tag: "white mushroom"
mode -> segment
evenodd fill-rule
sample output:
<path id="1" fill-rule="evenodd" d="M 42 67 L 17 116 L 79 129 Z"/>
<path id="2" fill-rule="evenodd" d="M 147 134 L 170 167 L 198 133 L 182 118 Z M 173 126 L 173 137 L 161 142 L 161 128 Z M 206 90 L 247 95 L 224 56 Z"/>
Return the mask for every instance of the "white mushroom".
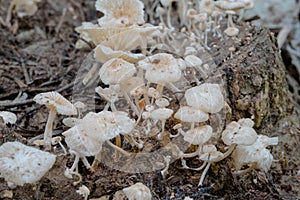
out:
<path id="1" fill-rule="evenodd" d="M 52 154 L 30 147 L 18 142 L 7 142 L 0 146 L 0 171 L 1 177 L 4 177 L 6 181 L 18 185 L 22 186 L 26 183 L 32 184 L 37 182 L 44 176 L 46 172 L 50 170 L 55 162 L 56 156 Z"/>
<path id="2" fill-rule="evenodd" d="M 95 6 L 96 6 L 96 10 L 100 11 L 104 13 L 104 16 L 99 19 L 98 22 L 101 26 L 131 26 L 137 24 L 143 24 L 144 22 L 144 10 L 143 12 L 144 5 L 141 1 L 137 0 L 97 0 Z"/>
<path id="3" fill-rule="evenodd" d="M 237 170 L 239 170 L 246 164 L 250 164 L 251 166 L 247 169 L 238 172 L 238 173 L 242 173 L 247 172 L 254 168 L 262 170 L 266 172 L 270 169 L 273 159 L 273 157 L 269 150 L 265 148 L 270 145 L 277 145 L 278 143 L 278 137 L 269 138 L 269 137 L 260 134 L 254 144 L 248 146 L 242 145 L 238 145 L 232 154 L 232 156 L 234 160 L 234 164 Z"/>
<path id="4" fill-rule="evenodd" d="M 0 117 L 4 120 L 2 121 L 6 124 L 10 123 L 11 124 L 15 124 L 17 120 L 17 116 L 13 113 L 8 111 L 0 111 Z"/>
<path id="5" fill-rule="evenodd" d="M 149 188 L 142 183 L 139 182 L 129 187 L 123 189 L 123 191 L 128 199 L 129 200 L 151 200 L 152 198 L 151 192 Z"/>
<path id="6" fill-rule="evenodd" d="M 178 81 L 181 77 L 181 71 L 178 65 L 177 60 L 170 54 L 164 53 L 160 53 L 149 57 L 143 60 L 138 63 L 139 67 L 140 67 L 146 70 L 145 77 L 149 82 L 150 83 L 156 83 L 157 85 L 157 89 L 161 95 L 163 91 L 163 87 L 168 84 L 172 84 L 174 82 Z M 176 88 L 175 86 L 172 88 Z"/>
<path id="7" fill-rule="evenodd" d="M 44 142 L 45 140 L 46 149 L 51 149 L 51 144 L 52 130 L 53 124 L 56 114 L 57 113 L 65 115 L 76 115 L 77 111 L 74 105 L 57 92 L 47 92 L 45 93 L 41 93 L 35 96 L 33 100 L 39 104 L 43 104 L 50 110 L 45 130 L 44 135 Z"/>
<path id="8" fill-rule="evenodd" d="M 187 122 L 191 123 L 191 129 L 193 129 L 195 123 L 207 121 L 209 119 L 209 115 L 206 113 L 198 109 L 188 106 L 181 106 L 177 112 L 176 112 L 174 116 L 175 118 L 180 120 L 183 122 Z"/>
<path id="9" fill-rule="evenodd" d="M 186 100 L 188 105 L 199 109 L 205 112 L 210 113 L 215 113 L 220 111 L 224 106 L 224 98 L 219 85 L 217 84 L 205 83 L 198 86 L 186 90 L 185 95 Z"/>
<path id="10" fill-rule="evenodd" d="M 170 118 L 173 113 L 173 110 L 172 109 L 164 108 L 159 108 L 157 109 L 156 109 L 150 112 L 150 117 L 155 120 L 160 120 L 162 124 L 161 125 L 162 129 L 161 133 L 157 136 L 159 138 L 157 139 L 162 139 L 164 135 L 165 127 L 165 123 L 168 118 Z"/>

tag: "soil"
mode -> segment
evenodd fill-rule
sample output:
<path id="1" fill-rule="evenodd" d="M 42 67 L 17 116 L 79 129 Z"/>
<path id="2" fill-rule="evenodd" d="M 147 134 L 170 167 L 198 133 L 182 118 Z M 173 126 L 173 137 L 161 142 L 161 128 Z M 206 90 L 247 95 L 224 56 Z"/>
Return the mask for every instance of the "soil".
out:
<path id="1" fill-rule="evenodd" d="M 97 170 L 93 173 L 87 170 L 80 161 L 79 166 L 79 172 L 84 180 L 74 187 L 73 183 L 77 179 L 68 179 L 63 174 L 66 168 L 71 166 L 74 159 L 73 155 L 60 155 L 63 151 L 58 145 L 51 151 L 58 155 L 55 165 L 38 183 L 33 185 L 27 184 L 10 189 L 4 179 L 0 178 L 0 199 L 9 199 L 24 200 L 39 199 L 52 200 L 59 199 L 69 200 L 84 199 L 76 191 L 82 183 L 90 189 L 90 199 L 125 199 L 120 190 L 137 182 L 142 182 L 150 188 L 154 199 L 182 199 L 186 196 L 197 199 L 300 199 L 300 139 L 299 112 L 293 105 L 285 75 L 294 71 L 287 71 L 282 61 L 288 62 L 285 57 L 281 58 L 279 51 L 276 47 L 274 34 L 267 30 L 253 26 L 248 23 L 238 23 L 241 33 L 238 39 L 233 39 L 218 41 L 210 41 L 210 54 L 216 67 L 214 73 L 209 79 L 221 81 L 225 89 L 227 102 L 231 110 L 225 112 L 221 128 L 229 121 L 241 118 L 255 116 L 255 127 L 260 134 L 279 137 L 279 144 L 269 148 L 274 156 L 274 161 L 268 174 L 258 170 L 242 175 L 235 174 L 233 165 L 230 158 L 212 165 L 202 187 L 197 187 L 201 172 L 182 169 L 180 160 L 173 162 L 170 167 L 166 176 L 162 177 L 160 170 L 156 170 L 144 173 L 130 173 L 114 169 L 107 165 L 100 163 Z M 75 98 L 73 90 L 80 90 L 83 72 L 94 64 L 91 52 L 92 48 L 84 51 L 75 49 L 75 44 L 79 36 L 73 29 L 85 21 L 95 22 L 102 15 L 95 11 L 93 1 L 48 0 L 39 3 L 37 13 L 33 16 L 20 19 L 13 15 L 11 29 L 0 22 L 0 110 L 7 110 L 15 113 L 18 119 L 16 124 L 5 126 L 1 121 L 0 128 L 0 144 L 9 141 L 18 141 L 31 146 L 30 139 L 42 136 L 47 119 L 47 109 L 34 103 L 32 99 L 37 93 L 56 90 L 69 99 Z M 63 116 L 57 116 L 55 123 L 54 135 L 59 135 L 68 128 L 62 124 Z M 91 96 L 80 96 L 85 103 L 92 98 L 97 102 L 95 109 L 100 111 L 105 105 L 99 97 Z M 10 1 L 4 1 L 0 8 L 0 17 L 5 20 Z M 196 168 L 199 163 L 197 159 L 188 159 L 188 165 Z M 163 162 L 160 158 L 151 158 L 150 163 Z M 152 148 L 159 148 L 159 144 L 152 141 Z M 227 49 L 233 45 L 236 49 L 231 53 Z M 166 126 L 170 128 L 173 122 L 169 121 Z M 174 107 L 179 106 L 173 102 Z"/>

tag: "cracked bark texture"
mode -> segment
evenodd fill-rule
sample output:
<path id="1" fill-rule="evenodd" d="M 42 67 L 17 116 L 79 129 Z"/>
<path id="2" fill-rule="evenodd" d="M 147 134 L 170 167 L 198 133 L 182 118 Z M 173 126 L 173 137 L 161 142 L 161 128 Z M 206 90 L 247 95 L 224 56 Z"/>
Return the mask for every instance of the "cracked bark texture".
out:
<path id="1" fill-rule="evenodd" d="M 251 117 L 255 122 L 255 127 L 260 129 L 276 123 L 282 118 L 291 114 L 293 107 L 286 78 L 286 70 L 279 51 L 276 45 L 276 39 L 273 34 L 269 30 L 256 27 L 247 24 L 239 28 L 242 30 L 237 38 L 225 38 L 217 47 L 212 49 L 214 59 L 219 71 L 221 71 L 226 88 L 227 102 L 230 107 L 226 116 L 227 120 L 234 120 L 245 117 Z M 232 53 L 227 49 L 234 47 Z"/>

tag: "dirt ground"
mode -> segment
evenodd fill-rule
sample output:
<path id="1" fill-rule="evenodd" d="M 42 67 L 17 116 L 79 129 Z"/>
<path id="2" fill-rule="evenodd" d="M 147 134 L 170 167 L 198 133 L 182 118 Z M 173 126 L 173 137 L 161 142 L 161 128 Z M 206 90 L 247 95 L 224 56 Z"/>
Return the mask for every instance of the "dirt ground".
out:
<path id="1" fill-rule="evenodd" d="M 102 15 L 94 10 L 94 1 L 56 0 L 47 0 L 38 4 L 39 9 L 34 16 L 21 18 L 12 17 L 12 29 L 0 24 L 0 110 L 8 110 L 15 113 L 18 118 L 16 125 L 8 126 L 1 125 L 0 136 L 0 144 L 9 141 L 19 141 L 28 145 L 30 139 L 43 133 L 47 118 L 47 109 L 34 103 L 32 99 L 38 93 L 55 90 L 60 92 L 63 96 L 70 99 L 74 93 L 74 83 L 78 85 L 78 70 L 83 65 L 91 57 L 90 50 L 75 50 L 75 43 L 79 36 L 73 29 L 85 21 L 95 22 Z M 236 175 L 233 171 L 233 166 L 229 158 L 211 166 L 202 188 L 197 186 L 201 173 L 181 168 L 181 161 L 176 161 L 171 164 L 167 176 L 163 179 L 159 170 L 145 173 L 127 173 L 113 169 L 103 164 L 99 163 L 99 169 L 94 173 L 88 172 L 80 161 L 79 171 L 83 177 L 82 183 L 90 189 L 91 193 L 89 198 L 110 199 L 123 199 L 122 195 L 118 191 L 137 182 L 142 182 L 150 188 L 154 199 L 182 199 L 186 196 L 197 199 L 300 199 L 300 138 L 299 111 L 291 104 L 283 106 L 287 109 L 284 116 L 280 116 L 275 113 L 270 124 L 265 123 L 258 129 L 261 134 L 279 137 L 279 145 L 270 148 L 274 157 L 274 161 L 270 171 L 266 173 L 256 170 L 244 175 Z M 38 184 L 21 186 L 11 190 L 2 177 L 0 181 L 0 199 L 14 199 L 18 200 L 41 199 L 60 199 L 69 200 L 84 199 L 76 191 L 80 185 L 73 186 L 74 180 L 66 178 L 63 174 L 66 167 L 72 166 L 73 155 L 58 156 L 54 166 Z M 223 53 L 218 49 L 214 49 L 211 53 L 217 66 L 221 66 L 223 59 L 228 58 L 228 53 Z M 60 135 L 67 128 L 61 123 L 62 115 L 55 120 L 55 135 Z M 283 60 L 289 69 L 284 72 L 292 76 L 297 77 L 290 63 L 289 57 L 283 54 Z M 10 1 L 3 1 L 0 8 L 0 17 L 5 20 Z M 105 104 L 98 97 L 94 97 L 97 103 L 96 110 L 101 110 Z M 256 29 L 250 26 L 243 29 L 245 36 L 249 33 L 255 34 Z M 232 46 L 232 41 L 226 41 L 217 45 L 222 49 Z M 199 164 L 197 159 L 189 159 L 188 164 L 195 167 Z M 52 152 L 58 155 L 63 152 L 58 145 Z M 236 112 L 235 117 L 243 114 Z M 9 196 L 12 191 L 13 197 Z"/>

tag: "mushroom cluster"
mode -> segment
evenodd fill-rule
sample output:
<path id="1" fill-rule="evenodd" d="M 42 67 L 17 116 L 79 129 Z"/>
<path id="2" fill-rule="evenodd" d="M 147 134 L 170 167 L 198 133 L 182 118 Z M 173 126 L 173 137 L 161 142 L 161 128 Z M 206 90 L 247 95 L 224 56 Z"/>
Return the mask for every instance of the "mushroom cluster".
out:
<path id="1" fill-rule="evenodd" d="M 229 123 L 220 136 L 211 122 L 211 117 L 221 112 L 225 104 L 222 88 L 222 84 L 218 84 L 208 79 L 211 70 L 210 62 L 202 59 L 202 53 L 209 49 L 208 36 L 222 37 L 221 24 L 223 18 L 227 15 L 227 27 L 224 33 L 228 36 L 237 36 L 239 31 L 234 23 L 236 14 L 242 18 L 244 10 L 251 8 L 253 4 L 252 0 L 221 0 L 217 1 L 209 0 L 194 1 L 172 0 L 154 0 L 152 8 L 146 8 L 146 11 L 155 10 L 156 14 L 147 13 L 150 21 L 157 19 L 161 22 L 158 26 L 146 23 L 144 19 L 144 4 L 139 0 L 96 0 L 96 9 L 104 14 L 97 23 L 83 22 L 81 26 L 75 29 L 82 39 L 76 43 L 76 48 L 83 48 L 87 46 L 83 41 L 91 43 L 94 48 L 94 58 L 102 67 L 94 74 L 99 77 L 101 82 L 95 91 L 105 103 L 104 109 L 99 112 L 84 112 L 86 106 L 80 102 L 73 104 L 57 92 L 47 92 L 36 95 L 33 100 L 39 104 L 45 105 L 50 110 L 44 134 L 44 140 L 40 144 L 44 144 L 47 150 L 51 150 L 51 144 L 59 143 L 64 150 L 60 137 L 52 137 L 53 124 L 56 114 L 69 115 L 78 115 L 77 119 L 73 117 L 63 118 L 63 124 L 70 128 L 62 133 L 70 153 L 75 155 L 73 165 L 65 170 L 65 176 L 72 179 L 72 175 L 76 175 L 80 178 L 75 184 L 79 183 L 82 178 L 78 171 L 78 164 L 81 159 L 84 166 L 92 171 L 96 170 L 96 165 L 102 158 L 104 143 L 125 155 L 131 155 L 127 149 L 136 147 L 133 152 L 146 151 L 145 144 L 149 138 L 161 142 L 177 140 L 196 150 L 190 153 L 185 153 L 186 149 L 180 149 L 175 159 L 181 158 L 183 168 L 203 171 L 198 185 L 204 184 L 204 179 L 212 163 L 218 162 L 232 154 L 236 169 L 242 172 L 255 168 L 265 171 L 269 170 L 273 159 L 270 151 L 265 147 L 278 144 L 278 137 L 271 138 L 257 134 L 253 128 L 254 122 L 250 119 L 242 119 Z M 56 157 L 48 153 L 30 149 L 19 144 L 6 143 L 0 147 L 0 169 L 1 175 L 10 181 L 20 185 L 37 181 L 50 169 Z M 145 185 L 138 183 L 123 190 L 128 199 L 151 199 L 151 192 Z M 177 2 L 180 21 L 183 28 L 179 33 L 173 26 L 171 16 L 173 2 Z M 32 155 L 36 157 L 31 161 L 40 167 L 41 172 L 34 178 L 30 176 L 34 172 L 25 165 Z M 201 166 L 197 168 L 191 168 L 187 166 L 186 159 L 196 157 L 201 161 Z M 164 156 L 166 165 L 161 173 L 164 179 L 172 159 L 170 155 Z M 215 140 L 221 138 L 226 146 L 226 150 L 220 152 Z M 90 192 L 87 187 L 83 186 L 77 191 L 87 199 Z M 23 156 L 23 147 L 25 152 L 24 163 L 15 158 Z M 31 180 L 20 180 L 14 175 L 27 177 Z M 93 157 L 94 161 L 91 165 L 86 157 Z M 183 37 L 185 30 L 189 31 L 188 37 Z M 248 169 L 241 171 L 246 164 L 250 165 Z M 44 161 L 36 160 L 44 156 Z M 14 164 L 26 166 L 15 167 Z M 86 84 L 85 78 L 82 84 Z M 126 142 L 126 152 L 124 147 Z"/>

